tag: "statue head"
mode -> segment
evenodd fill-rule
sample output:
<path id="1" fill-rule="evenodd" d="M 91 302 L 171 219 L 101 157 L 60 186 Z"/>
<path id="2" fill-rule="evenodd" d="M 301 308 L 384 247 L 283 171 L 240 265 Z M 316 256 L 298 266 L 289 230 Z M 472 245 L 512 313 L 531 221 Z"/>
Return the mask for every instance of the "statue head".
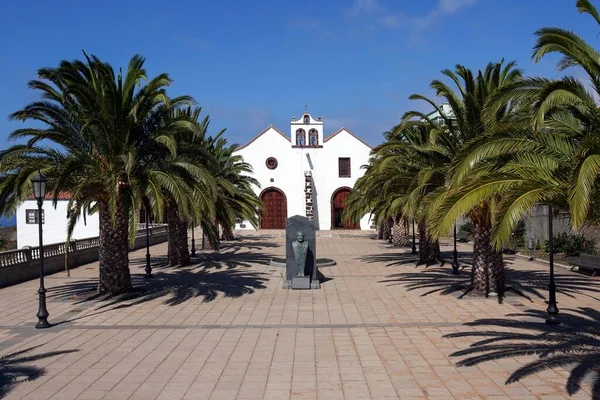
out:
<path id="1" fill-rule="evenodd" d="M 300 243 L 304 242 L 304 240 L 305 236 L 303 232 L 297 232 L 297 241 Z"/>

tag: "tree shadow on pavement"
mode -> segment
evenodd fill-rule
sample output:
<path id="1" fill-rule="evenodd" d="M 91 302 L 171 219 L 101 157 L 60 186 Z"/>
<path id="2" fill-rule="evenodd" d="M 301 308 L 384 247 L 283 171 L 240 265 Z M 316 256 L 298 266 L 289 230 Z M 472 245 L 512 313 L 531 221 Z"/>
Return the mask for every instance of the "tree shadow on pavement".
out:
<path id="1" fill-rule="evenodd" d="M 48 289 L 48 298 L 60 301 L 71 301 L 75 305 L 93 308 L 93 312 L 59 322 L 63 323 L 89 317 L 107 311 L 130 307 L 158 299 L 163 299 L 162 304 L 175 306 L 196 298 L 201 298 L 203 302 L 214 301 L 220 293 L 226 297 L 236 298 L 266 288 L 266 283 L 270 278 L 270 274 L 248 269 L 253 265 L 267 265 L 274 256 L 260 253 L 244 252 L 237 252 L 203 254 L 194 264 L 183 267 L 170 267 L 158 268 L 150 279 L 144 276 L 145 258 L 142 265 L 139 259 L 132 260 L 139 267 L 132 271 L 131 277 L 134 291 L 126 293 L 113 295 L 97 293 L 98 278 L 85 279 L 53 287 Z M 83 311 L 80 306 L 77 311 Z"/>
<path id="2" fill-rule="evenodd" d="M 418 254 L 414 254 L 414 255 L 409 252 L 403 252 L 399 253 L 389 253 L 369 255 L 361 257 L 360 261 L 368 263 L 387 263 L 386 267 L 392 267 L 397 266 L 408 265 L 412 264 L 416 265 L 419 259 Z"/>
<path id="3" fill-rule="evenodd" d="M 451 265 L 452 261 L 452 252 L 445 251 L 440 253 L 440 258 L 437 262 L 433 262 L 428 264 L 419 264 L 419 255 L 414 253 L 413 255 L 409 248 L 408 251 L 397 253 L 374 254 L 361 257 L 360 260 L 367 263 L 386 263 L 386 267 L 393 267 L 413 264 L 416 268 L 423 265 L 427 268 L 434 265 L 444 265 L 448 263 Z M 461 266 L 472 263 L 472 252 L 458 252 L 458 259 Z M 398 248 L 396 247 L 388 247 L 391 248 Z"/>
<path id="4" fill-rule="evenodd" d="M 559 367 L 570 369 L 570 374 L 565 386 L 570 396 L 580 391 L 582 382 L 589 383 L 592 389 L 591 397 L 595 399 L 600 398 L 600 311 L 590 308 L 580 308 L 569 313 L 563 312 L 559 313 L 560 325 L 549 325 L 545 323 L 546 313 L 538 310 L 529 310 L 521 314 L 510 314 L 504 319 L 482 319 L 466 324 L 471 331 L 448 334 L 443 337 L 453 339 L 461 337 L 476 341 L 467 348 L 451 354 L 452 357 L 463 357 L 456 366 L 473 366 L 484 362 L 509 358 L 527 357 L 536 356 L 535 360 L 524 364 L 514 371 L 506 381 L 508 385 L 538 372 Z M 483 330 L 472 331 L 474 327 Z"/>
<path id="5" fill-rule="evenodd" d="M 195 257 L 192 257 L 190 265 L 201 268 L 208 269 L 232 269 L 240 267 L 244 267 L 248 268 L 254 265 L 268 265 L 273 257 L 272 255 L 251 252 L 247 251 L 239 252 L 235 249 L 229 249 L 234 251 L 222 252 L 197 253 Z M 151 266 L 152 270 L 162 270 L 166 269 L 181 268 L 176 266 L 170 266 L 166 257 L 151 258 Z M 129 265 L 132 272 L 138 272 L 143 273 L 146 266 L 146 261 L 145 257 L 130 259 Z"/>
<path id="6" fill-rule="evenodd" d="M 467 294 L 471 283 L 471 271 L 462 271 L 457 275 L 452 275 L 452 269 L 448 267 L 437 267 L 420 272 L 410 272 L 393 274 L 379 282 L 386 283 L 390 286 L 397 285 L 405 285 L 408 291 L 419 290 L 426 290 L 420 296 L 425 296 L 435 293 L 446 295 L 461 292 L 460 298 Z M 548 291 L 549 273 L 537 270 L 518 270 L 507 267 L 505 271 L 506 275 L 506 292 L 512 293 L 532 301 L 532 296 L 545 300 Z M 595 279 L 571 273 L 558 273 L 554 276 L 557 287 L 557 293 L 573 298 L 577 296 L 584 296 L 600 301 L 600 280 Z M 497 297 L 500 303 L 507 293 Z"/>
<path id="7" fill-rule="evenodd" d="M 59 355 L 68 354 L 79 350 L 72 350 L 54 351 L 46 353 L 26 355 L 29 352 L 44 345 L 39 345 L 5 355 L 0 358 L 0 399 L 8 393 L 18 384 L 24 382 L 32 381 L 46 374 L 45 368 L 30 364 L 36 361 Z"/>

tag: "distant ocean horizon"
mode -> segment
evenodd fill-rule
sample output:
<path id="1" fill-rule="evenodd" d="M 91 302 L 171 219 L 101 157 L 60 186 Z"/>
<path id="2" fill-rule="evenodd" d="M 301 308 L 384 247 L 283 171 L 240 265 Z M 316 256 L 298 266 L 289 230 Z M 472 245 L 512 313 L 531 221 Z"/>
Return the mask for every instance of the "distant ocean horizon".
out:
<path id="1" fill-rule="evenodd" d="M 15 226 L 16 224 L 16 216 L 11 217 L 7 217 L 3 216 L 1 217 L 0 218 L 0 227 L 4 227 Z"/>

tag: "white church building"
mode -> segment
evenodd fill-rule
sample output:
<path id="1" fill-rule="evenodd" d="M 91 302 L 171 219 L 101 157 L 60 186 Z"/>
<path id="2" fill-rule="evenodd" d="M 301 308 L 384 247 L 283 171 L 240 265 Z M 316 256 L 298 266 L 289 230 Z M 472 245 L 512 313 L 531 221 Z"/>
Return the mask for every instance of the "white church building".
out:
<path id="1" fill-rule="evenodd" d="M 306 216 L 314 221 L 316 229 L 326 230 L 333 229 L 374 229 L 367 213 L 357 225 L 346 225 L 342 219 L 345 200 L 358 178 L 365 173 L 360 167 L 368 163 L 371 147 L 344 127 L 324 138 L 324 123 L 321 117 L 315 119 L 306 111 L 299 120 L 291 118 L 289 136 L 271 125 L 248 142 L 236 150 L 253 168 L 255 178 L 260 182 L 260 188 L 256 188 L 257 194 L 265 203 L 265 211 L 260 220 L 260 229 L 285 229 L 286 218 L 296 215 Z M 239 221 L 236 229 L 254 229 L 247 221 Z"/>

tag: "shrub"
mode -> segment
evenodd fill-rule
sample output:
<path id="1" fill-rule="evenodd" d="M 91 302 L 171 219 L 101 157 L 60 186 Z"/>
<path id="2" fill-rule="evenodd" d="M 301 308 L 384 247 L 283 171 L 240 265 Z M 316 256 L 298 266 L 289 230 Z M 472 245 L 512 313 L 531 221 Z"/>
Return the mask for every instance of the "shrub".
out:
<path id="1" fill-rule="evenodd" d="M 553 236 L 554 242 L 554 253 L 563 253 L 567 256 L 578 256 L 582 253 L 595 254 L 597 253 L 597 247 L 595 241 L 587 238 L 583 235 L 579 234 L 575 234 L 571 235 L 566 233 L 560 233 Z M 548 242 L 546 240 L 544 250 L 547 254 L 549 250 Z"/>
<path id="2" fill-rule="evenodd" d="M 461 231 L 466 233 L 470 236 L 468 237 L 472 237 L 474 233 L 474 224 L 470 221 L 468 221 L 466 222 L 460 226 L 459 231 Z"/>

